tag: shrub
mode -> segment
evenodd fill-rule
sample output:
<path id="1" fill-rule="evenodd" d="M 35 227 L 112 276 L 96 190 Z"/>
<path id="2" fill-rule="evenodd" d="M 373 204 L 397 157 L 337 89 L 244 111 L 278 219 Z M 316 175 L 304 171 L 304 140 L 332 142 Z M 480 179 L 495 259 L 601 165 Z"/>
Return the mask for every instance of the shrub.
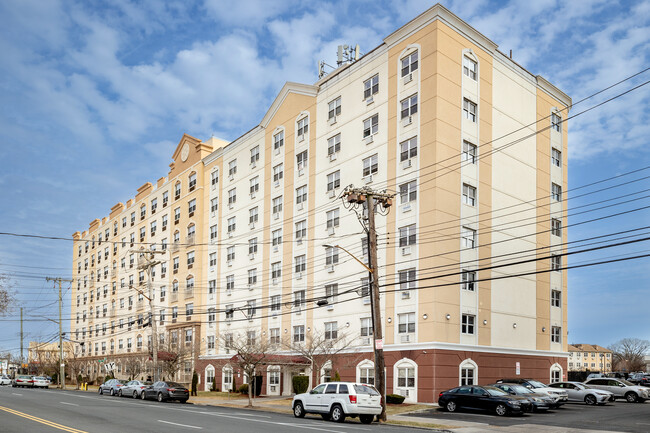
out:
<path id="1" fill-rule="evenodd" d="M 405 397 L 400 395 L 394 394 L 388 394 L 386 397 L 386 402 L 389 404 L 402 404 L 405 399 Z"/>
<path id="2" fill-rule="evenodd" d="M 332 381 L 336 382 L 340 382 L 341 380 L 341 379 L 340 375 L 338 371 L 335 371 L 333 378 L 332 376 Z"/>
<path id="3" fill-rule="evenodd" d="M 248 394 L 248 384 L 243 384 L 239 387 L 238 391 L 242 394 Z"/>
<path id="4" fill-rule="evenodd" d="M 212 385 L 210 389 L 210 391 L 214 392 L 214 391 L 218 392 L 219 390 L 216 386 L 216 380 L 213 379 Z"/>
<path id="5" fill-rule="evenodd" d="M 309 377 L 307 376 L 294 376 L 292 380 L 293 390 L 296 394 L 304 393 L 307 391 L 309 384 Z"/>

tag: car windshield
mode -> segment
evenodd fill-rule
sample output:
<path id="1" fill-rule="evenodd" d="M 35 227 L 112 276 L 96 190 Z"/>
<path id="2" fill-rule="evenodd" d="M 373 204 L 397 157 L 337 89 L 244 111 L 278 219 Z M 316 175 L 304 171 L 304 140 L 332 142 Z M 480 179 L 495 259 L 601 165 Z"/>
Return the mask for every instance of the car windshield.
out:
<path id="1" fill-rule="evenodd" d="M 167 386 L 169 387 L 176 388 L 184 388 L 184 386 L 178 383 L 174 382 L 167 382 Z"/>
<path id="2" fill-rule="evenodd" d="M 579 383 L 575 383 L 573 384 L 576 388 L 581 389 L 590 389 L 592 388 L 588 385 Z"/>
<path id="3" fill-rule="evenodd" d="M 47 380 L 43 377 L 34 377 L 35 380 Z"/>
<path id="4" fill-rule="evenodd" d="M 355 383 L 354 388 L 355 392 L 358 394 L 378 395 L 379 395 L 378 391 L 376 391 L 373 387 L 366 385 L 356 385 Z"/>
<path id="5" fill-rule="evenodd" d="M 544 388 L 547 386 L 542 383 L 534 380 L 529 380 L 528 382 L 532 387 L 537 388 Z"/>
<path id="6" fill-rule="evenodd" d="M 534 393 L 534 391 L 532 391 L 529 389 L 521 385 L 509 385 L 511 389 L 513 389 L 516 393 L 521 394 L 530 393 Z"/>
<path id="7" fill-rule="evenodd" d="M 486 387 L 483 387 L 490 395 L 495 396 L 505 396 L 509 395 L 508 393 L 498 388 L 489 386 L 484 386 Z"/>
<path id="8" fill-rule="evenodd" d="M 619 379 L 619 381 L 627 386 L 635 386 L 635 385 L 628 381 L 624 379 Z"/>

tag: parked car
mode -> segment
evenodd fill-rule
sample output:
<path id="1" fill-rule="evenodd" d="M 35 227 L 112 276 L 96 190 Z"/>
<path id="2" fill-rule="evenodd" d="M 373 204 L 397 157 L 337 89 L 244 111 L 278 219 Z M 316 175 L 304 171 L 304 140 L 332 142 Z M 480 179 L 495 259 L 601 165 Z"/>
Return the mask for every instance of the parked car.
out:
<path id="1" fill-rule="evenodd" d="M 627 379 L 628 383 L 629 382 L 636 385 L 641 385 L 643 381 L 644 382 L 647 383 L 650 378 L 650 374 L 644 373 L 640 372 L 642 373 L 631 373 Z"/>
<path id="2" fill-rule="evenodd" d="M 111 379 L 99 386 L 99 394 L 109 393 L 112 396 L 118 395 L 120 388 L 126 385 L 127 381 L 118 379 Z"/>
<path id="3" fill-rule="evenodd" d="M 49 388 L 50 382 L 46 377 L 42 376 L 37 376 L 33 377 L 33 387 L 44 388 Z"/>
<path id="4" fill-rule="evenodd" d="M 501 379 L 496 382 L 499 383 L 510 383 L 522 385 L 535 392 L 546 394 L 555 399 L 555 403 L 554 408 L 559 407 L 568 401 L 568 394 L 566 391 L 555 388 L 550 388 L 538 381 L 532 379 L 514 378 L 507 379 Z"/>
<path id="5" fill-rule="evenodd" d="M 597 378 L 602 378 L 607 377 L 605 374 L 601 373 L 591 373 L 587 376 L 586 380 Z"/>
<path id="6" fill-rule="evenodd" d="M 151 399 L 156 399 L 160 402 L 171 400 L 177 400 L 182 403 L 186 403 L 189 398 L 189 390 L 181 384 L 174 382 L 169 382 L 159 381 L 143 389 L 140 395 L 142 400 Z"/>
<path id="7" fill-rule="evenodd" d="M 33 387 L 34 383 L 33 376 L 25 375 L 17 375 L 14 379 L 12 383 L 12 387 Z"/>
<path id="8" fill-rule="evenodd" d="M 537 393 L 519 384 L 515 384 L 497 383 L 499 384 L 488 385 L 496 387 L 506 392 L 511 395 L 519 395 L 528 398 L 532 405 L 532 411 L 536 411 L 547 410 L 556 407 L 556 400 L 545 393 Z"/>
<path id="9" fill-rule="evenodd" d="M 642 386 L 635 385 L 624 379 L 606 378 L 599 378 L 586 381 L 585 384 L 592 388 L 599 389 L 612 392 L 616 398 L 624 398 L 629 402 L 642 402 L 649 398 L 650 398 L 650 389 Z"/>
<path id="10" fill-rule="evenodd" d="M 615 398 L 612 392 L 593 388 L 580 382 L 575 382 L 568 381 L 564 382 L 558 382 L 549 384 L 549 387 L 562 389 L 567 392 L 569 401 L 575 401 L 584 402 L 589 405 L 605 404 L 609 401 L 614 401 Z"/>
<path id="11" fill-rule="evenodd" d="M 293 398 L 292 405 L 294 416 L 300 418 L 304 417 L 308 413 L 320 414 L 324 420 L 331 420 L 337 422 L 344 422 L 346 417 L 358 417 L 363 424 L 370 424 L 376 415 L 381 414 L 381 394 L 372 386 L 360 383 L 346 382 L 329 382 L 317 386 L 309 392 L 298 394 Z"/>
<path id="12" fill-rule="evenodd" d="M 10 377 L 6 375 L 0 375 L 0 386 L 3 385 L 11 385 L 12 383 L 12 381 Z"/>
<path id="13" fill-rule="evenodd" d="M 493 412 L 497 415 L 502 416 L 510 414 L 522 414 L 532 410 L 532 405 L 528 398 L 521 396 L 511 395 L 501 389 L 491 386 L 487 386 L 465 385 L 439 393 L 438 405 L 451 413 L 461 408 L 472 409 L 478 409 Z"/>
<path id="14" fill-rule="evenodd" d="M 150 381 L 145 381 L 145 382 L 137 380 L 130 381 L 124 386 L 119 389 L 118 394 L 120 397 L 125 396 L 135 398 L 140 398 L 141 393 L 147 386 L 151 386 L 153 383 Z"/>
<path id="15" fill-rule="evenodd" d="M 650 387 L 650 374 L 644 374 L 644 376 L 643 376 L 638 384 L 639 386 Z"/>

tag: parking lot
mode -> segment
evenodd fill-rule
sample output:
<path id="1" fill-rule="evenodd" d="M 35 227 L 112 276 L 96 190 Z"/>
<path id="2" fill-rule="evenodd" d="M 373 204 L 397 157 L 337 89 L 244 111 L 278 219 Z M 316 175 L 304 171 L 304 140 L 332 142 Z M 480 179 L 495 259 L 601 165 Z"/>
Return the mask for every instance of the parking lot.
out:
<path id="1" fill-rule="evenodd" d="M 441 409 L 433 409 L 417 413 L 417 417 L 432 418 L 452 426 L 455 420 L 461 421 L 485 423 L 494 426 L 514 426 L 526 424 L 532 424 L 570 428 L 637 433 L 644 432 L 650 432 L 650 400 L 643 403 L 628 403 L 622 400 L 618 401 L 602 406 L 589 406 L 583 403 L 567 403 L 558 409 L 545 412 L 527 414 L 522 416 L 515 416 L 499 417 L 489 413 L 468 411 L 450 413 Z"/>

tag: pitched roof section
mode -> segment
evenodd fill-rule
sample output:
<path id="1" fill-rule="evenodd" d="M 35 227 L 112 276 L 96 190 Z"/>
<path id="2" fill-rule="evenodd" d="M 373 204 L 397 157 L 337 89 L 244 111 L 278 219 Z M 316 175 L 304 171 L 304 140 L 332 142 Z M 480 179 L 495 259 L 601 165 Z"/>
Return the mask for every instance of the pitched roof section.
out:
<path id="1" fill-rule="evenodd" d="M 286 82 L 281 90 L 260 122 L 260 126 L 266 128 L 276 112 L 290 93 L 294 93 L 309 96 L 316 97 L 318 92 L 318 86 L 314 85 L 310 85 L 292 82 Z"/>

